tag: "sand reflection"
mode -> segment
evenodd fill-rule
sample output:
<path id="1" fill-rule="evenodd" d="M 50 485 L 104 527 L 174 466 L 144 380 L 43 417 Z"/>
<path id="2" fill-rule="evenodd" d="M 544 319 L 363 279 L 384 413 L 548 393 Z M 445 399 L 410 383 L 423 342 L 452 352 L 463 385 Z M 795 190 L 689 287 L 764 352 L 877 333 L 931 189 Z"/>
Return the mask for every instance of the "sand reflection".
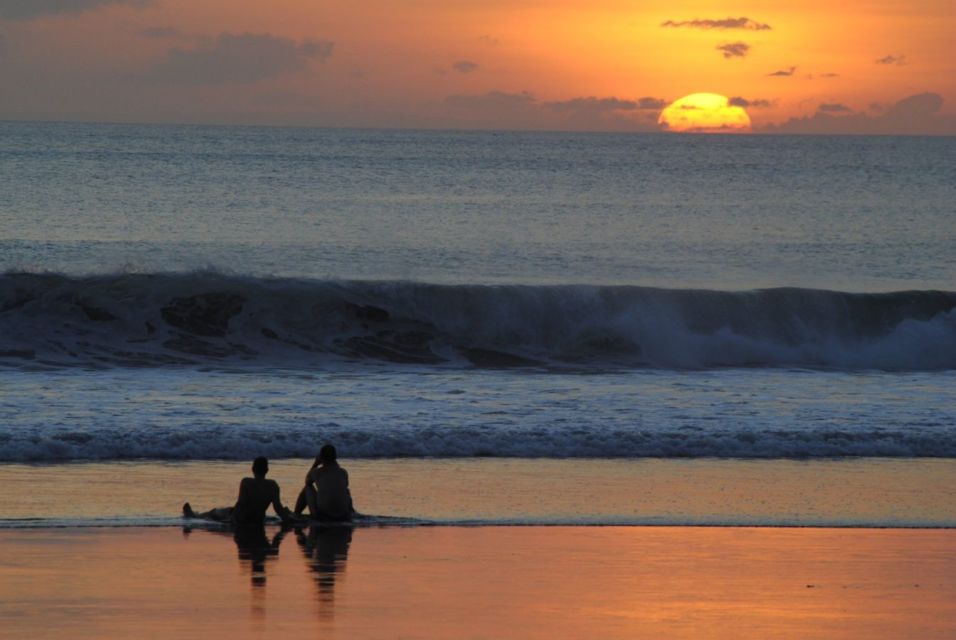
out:
<path id="1" fill-rule="evenodd" d="M 319 610 L 320 616 L 331 616 L 333 612 L 336 581 L 342 578 L 340 574 L 344 571 L 354 528 L 346 526 L 328 526 L 326 527 L 310 527 L 308 531 L 296 530 L 296 539 L 313 574 L 318 591 Z"/>
<path id="2" fill-rule="evenodd" d="M 221 537 L 231 537 L 235 543 L 242 573 L 248 575 L 252 589 L 251 609 L 253 613 L 262 613 L 265 605 L 264 594 L 269 567 L 277 561 L 282 540 L 292 531 L 306 561 L 306 565 L 316 585 L 320 617 L 327 618 L 333 616 L 336 582 L 341 580 L 352 540 L 354 527 L 344 526 L 325 526 L 302 528 L 283 527 L 270 534 L 266 527 L 214 528 L 188 526 L 183 528 L 183 534 L 187 537 L 197 530 Z"/>
<path id="3" fill-rule="evenodd" d="M 280 544 L 291 528 L 281 528 L 270 538 L 264 526 L 245 526 L 247 527 L 212 529 L 198 529 L 215 535 L 232 537 L 236 545 L 241 568 L 245 574 L 249 574 L 251 587 L 260 588 L 266 586 L 266 569 L 268 564 L 278 557 Z M 184 536 L 189 536 L 195 529 L 191 527 L 183 527 Z"/>

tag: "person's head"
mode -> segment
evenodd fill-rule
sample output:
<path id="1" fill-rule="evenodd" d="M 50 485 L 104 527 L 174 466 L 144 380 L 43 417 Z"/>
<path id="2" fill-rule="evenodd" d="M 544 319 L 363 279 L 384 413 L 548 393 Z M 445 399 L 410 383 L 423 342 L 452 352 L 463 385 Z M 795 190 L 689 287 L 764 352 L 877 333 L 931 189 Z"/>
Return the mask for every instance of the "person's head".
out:
<path id="1" fill-rule="evenodd" d="M 321 463 L 335 463 L 337 460 L 337 452 L 335 447 L 330 444 L 325 444 L 320 451 L 318 457 Z"/>
<path id="2" fill-rule="evenodd" d="M 263 456 L 258 456 L 254 461 L 252 465 L 252 469 L 254 476 L 259 477 L 264 477 L 268 473 L 269 467 L 267 458 Z"/>

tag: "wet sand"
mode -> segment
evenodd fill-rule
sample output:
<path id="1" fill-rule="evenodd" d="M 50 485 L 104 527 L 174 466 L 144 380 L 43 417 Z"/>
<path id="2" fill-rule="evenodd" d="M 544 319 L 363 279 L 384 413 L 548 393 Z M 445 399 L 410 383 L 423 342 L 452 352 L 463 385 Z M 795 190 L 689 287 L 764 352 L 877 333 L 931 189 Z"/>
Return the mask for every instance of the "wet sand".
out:
<path id="1" fill-rule="evenodd" d="M 650 527 L 441 527 L 338 529 L 282 534 L 277 527 L 267 527 L 263 536 L 236 537 L 230 533 L 162 528 L 0 530 L 0 636 L 7 638 L 256 638 L 289 633 L 308 637 L 503 638 L 952 638 L 956 633 L 956 530 Z"/>
<path id="2" fill-rule="evenodd" d="M 345 460 L 357 508 L 364 513 L 448 522 L 602 524 L 715 524 L 748 525 L 956 527 L 956 459 L 888 459 L 836 460 L 647 460 L 432 459 Z M 232 503 L 240 478 L 250 473 L 250 462 L 143 462 L 44 465 L 0 464 L 0 526 L 7 520 L 32 518 L 70 520 L 117 518 L 127 524 L 150 518 L 174 519 L 187 499 L 199 510 Z M 270 475 L 282 485 L 284 502 L 293 502 L 311 460 L 273 460 Z"/>

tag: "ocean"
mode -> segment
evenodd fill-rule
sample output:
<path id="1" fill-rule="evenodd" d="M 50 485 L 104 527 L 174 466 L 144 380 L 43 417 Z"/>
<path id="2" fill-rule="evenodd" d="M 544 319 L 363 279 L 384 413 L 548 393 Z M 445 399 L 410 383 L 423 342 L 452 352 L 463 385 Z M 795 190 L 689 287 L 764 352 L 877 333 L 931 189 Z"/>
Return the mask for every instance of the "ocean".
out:
<path id="1" fill-rule="evenodd" d="M 956 458 L 956 138 L 458 132 L 0 122 L 0 463 L 245 461 L 256 455 L 308 459 L 328 440 L 350 459 L 810 460 Z"/>

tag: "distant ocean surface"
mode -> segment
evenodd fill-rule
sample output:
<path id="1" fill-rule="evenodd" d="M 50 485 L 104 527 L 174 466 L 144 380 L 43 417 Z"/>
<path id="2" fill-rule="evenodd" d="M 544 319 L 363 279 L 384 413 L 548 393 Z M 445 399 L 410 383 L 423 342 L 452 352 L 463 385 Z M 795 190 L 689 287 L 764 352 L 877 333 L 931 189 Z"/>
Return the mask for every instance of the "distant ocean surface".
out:
<path id="1" fill-rule="evenodd" d="M 711 136 L 347 130 L 229 127 L 0 123 L 0 461 L 246 459 L 256 455 L 310 458 L 324 441 L 336 442 L 346 457 L 834 458 L 864 456 L 956 458 L 956 138 Z"/>

